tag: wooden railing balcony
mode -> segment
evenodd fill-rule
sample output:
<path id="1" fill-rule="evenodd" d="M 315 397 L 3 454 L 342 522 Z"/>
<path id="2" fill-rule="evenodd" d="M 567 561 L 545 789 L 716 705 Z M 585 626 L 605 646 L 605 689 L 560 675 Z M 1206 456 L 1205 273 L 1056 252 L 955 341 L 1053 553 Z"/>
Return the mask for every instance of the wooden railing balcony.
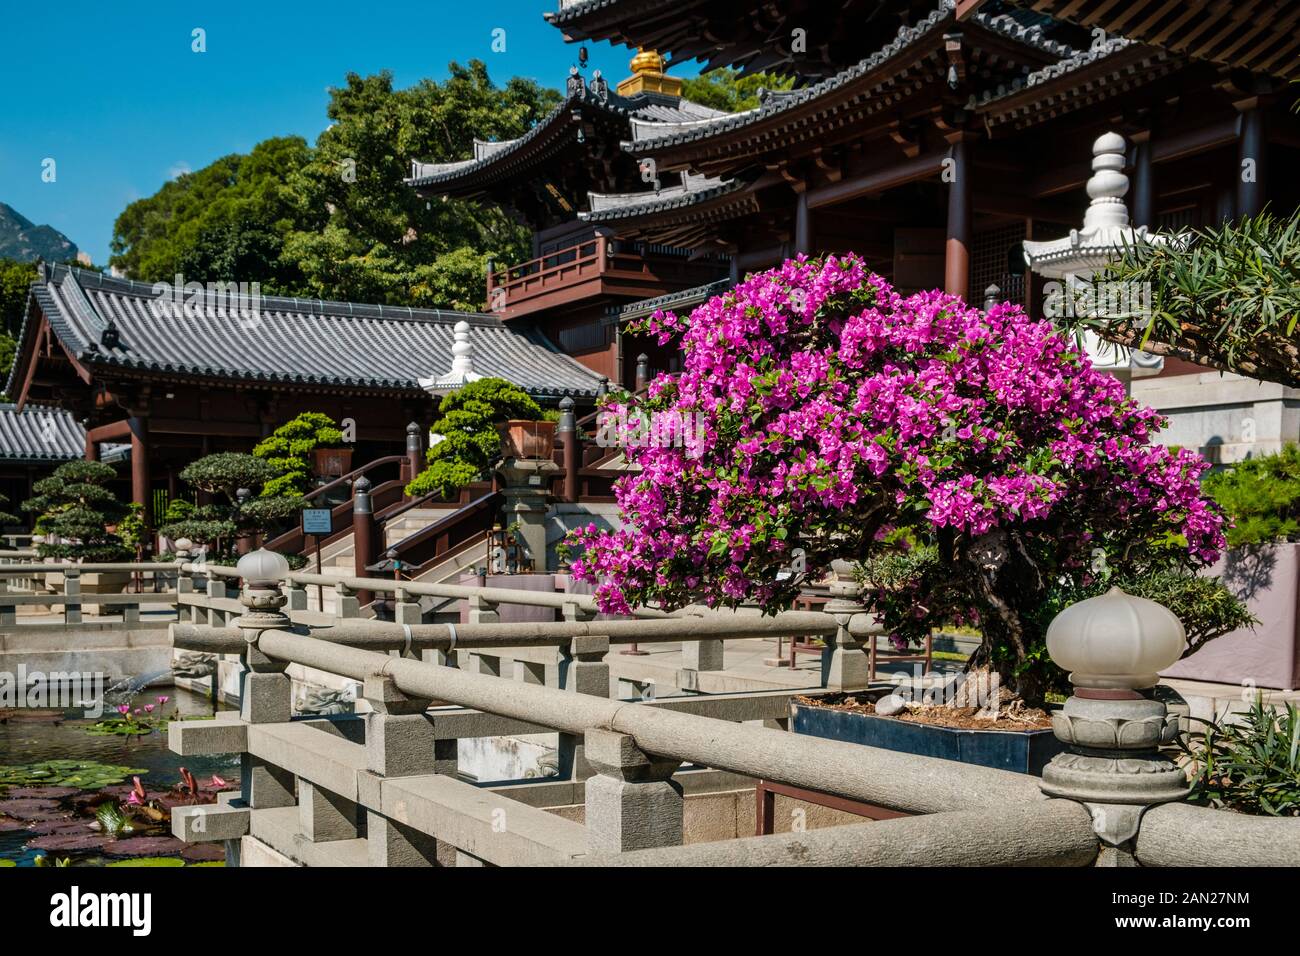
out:
<path id="1" fill-rule="evenodd" d="M 717 258 L 692 258 L 688 251 L 637 243 L 628 243 L 604 236 L 597 236 L 582 243 L 500 270 L 490 270 L 487 279 L 487 306 L 489 311 L 511 317 L 601 294 L 610 294 L 648 297 L 694 286 L 716 279 L 725 272 L 725 265 Z"/>

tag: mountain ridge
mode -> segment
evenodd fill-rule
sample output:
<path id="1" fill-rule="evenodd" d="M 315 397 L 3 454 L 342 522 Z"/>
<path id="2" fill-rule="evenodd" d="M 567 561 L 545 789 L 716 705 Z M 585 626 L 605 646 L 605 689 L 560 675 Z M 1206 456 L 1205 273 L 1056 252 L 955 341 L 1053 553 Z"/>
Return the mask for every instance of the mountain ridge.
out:
<path id="1" fill-rule="evenodd" d="M 40 260 L 59 263 L 77 259 L 78 246 L 56 229 L 48 225 L 37 225 L 6 203 L 0 201 L 0 257 L 25 262 Z"/>

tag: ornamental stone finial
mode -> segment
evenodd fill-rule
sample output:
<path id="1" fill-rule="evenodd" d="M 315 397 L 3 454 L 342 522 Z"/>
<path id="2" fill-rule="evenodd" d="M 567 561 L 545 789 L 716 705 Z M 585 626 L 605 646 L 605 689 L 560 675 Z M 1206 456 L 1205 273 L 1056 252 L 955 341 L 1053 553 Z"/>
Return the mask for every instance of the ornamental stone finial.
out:
<path id="1" fill-rule="evenodd" d="M 1084 232 L 1108 228 L 1126 228 L 1129 224 L 1129 215 L 1124 199 L 1129 189 L 1129 178 L 1124 172 L 1126 143 L 1122 136 L 1114 132 L 1108 132 L 1095 139 L 1093 146 L 1092 174 L 1085 187 L 1092 201 L 1085 215 Z"/>
<path id="2" fill-rule="evenodd" d="M 441 377 L 420 380 L 420 385 L 427 391 L 435 395 L 444 394 L 483 377 L 473 370 L 473 345 L 470 339 L 471 326 L 465 319 L 461 319 L 453 326 L 452 362 L 450 371 Z"/>
<path id="3" fill-rule="evenodd" d="M 1184 798 L 1190 789 L 1185 773 L 1159 750 L 1175 740 L 1179 721 L 1149 690 L 1158 680 L 1158 671 L 1176 662 L 1186 645 L 1184 627 L 1172 612 L 1158 603 L 1113 588 L 1105 594 L 1069 606 L 1050 623 L 1046 639 L 1049 654 L 1055 663 L 1069 671 L 1075 692 L 1052 717 L 1053 732 L 1069 749 L 1053 758 L 1043 772 L 1042 788 L 1045 793 L 1086 803 L 1092 813 L 1094 828 L 1109 850 L 1103 853 L 1102 861 L 1125 866 L 1132 860 L 1132 842 L 1146 807 Z"/>

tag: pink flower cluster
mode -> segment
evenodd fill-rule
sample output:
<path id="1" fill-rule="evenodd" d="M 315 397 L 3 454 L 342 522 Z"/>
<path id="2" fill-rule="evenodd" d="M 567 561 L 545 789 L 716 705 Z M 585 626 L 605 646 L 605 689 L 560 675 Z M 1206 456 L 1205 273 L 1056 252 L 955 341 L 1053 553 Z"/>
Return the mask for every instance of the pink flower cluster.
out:
<path id="1" fill-rule="evenodd" d="M 1001 526 L 1077 542 L 1080 548 L 1126 535 L 1182 534 L 1194 559 L 1210 562 L 1223 547 L 1222 517 L 1198 488 L 1206 463 L 1190 451 L 1174 452 L 1150 442 L 1160 416 L 1126 398 L 1122 383 L 1094 370 L 1072 340 L 1008 303 L 983 311 L 940 291 L 901 296 L 854 255 L 817 260 L 797 259 L 748 279 L 695 309 L 688 320 L 660 311 L 646 325 L 662 344 L 680 338 L 684 370 L 656 378 L 639 407 L 648 413 L 670 410 L 703 418 L 703 445 L 690 455 L 682 447 L 630 447 L 627 457 L 641 469 L 619 480 L 615 492 L 627 523 L 621 531 L 579 530 L 572 539 L 585 550 L 573 571 L 596 584 L 598 601 L 607 612 L 625 613 L 630 605 L 654 599 L 673 607 L 698 599 L 713 604 L 752 600 L 765 605 L 777 598 L 796 547 L 823 563 L 835 549 L 851 560 L 870 554 L 881 525 L 943 529 L 970 540 Z"/>

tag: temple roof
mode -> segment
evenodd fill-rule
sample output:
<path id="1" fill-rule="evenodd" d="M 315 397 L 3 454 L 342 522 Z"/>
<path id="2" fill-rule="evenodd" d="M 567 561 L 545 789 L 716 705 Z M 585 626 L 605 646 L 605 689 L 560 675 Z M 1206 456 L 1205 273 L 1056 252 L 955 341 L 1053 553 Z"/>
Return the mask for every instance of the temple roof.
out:
<path id="1" fill-rule="evenodd" d="M 1173 72 L 1185 64 L 1183 59 L 1123 37 L 1111 37 L 1088 51 L 1083 51 L 971 98 L 969 108 L 981 114 L 988 129 L 1007 123 L 1019 128 L 1046 121 L 1063 113 L 1123 94 L 1136 87 Z"/>
<path id="2" fill-rule="evenodd" d="M 15 463 L 48 463 L 80 459 L 84 453 L 85 431 L 70 412 L 64 409 L 28 403 L 21 411 L 15 404 L 0 404 L 0 462 Z"/>
<path id="3" fill-rule="evenodd" d="M 765 96 L 757 108 L 716 118 L 659 124 L 633 124 L 634 139 L 624 144 L 626 150 L 644 158 L 683 146 L 726 140 L 729 152 L 752 157 L 756 148 L 770 148 L 778 136 L 815 141 L 823 137 L 834 113 L 853 114 L 854 121 L 864 115 L 883 112 L 926 83 L 942 82 L 946 71 L 944 42 L 958 28 L 976 51 L 986 51 L 989 62 L 998 64 L 1006 72 L 1027 72 L 1077 55 L 1077 49 L 1051 39 L 1037 27 L 1027 26 L 1010 16 L 978 14 L 960 25 L 955 20 L 955 0 L 942 0 L 927 16 L 912 26 L 900 28 L 892 41 L 838 74 L 808 87 Z M 710 171 L 706 164 L 694 168 Z"/>
<path id="4" fill-rule="evenodd" d="M 674 63 L 692 59 L 703 61 L 703 70 L 730 65 L 745 73 L 767 70 L 813 80 L 829 77 L 887 45 L 900 28 L 915 24 L 932 12 L 935 0 L 787 0 L 780 5 L 758 0 L 561 0 L 558 11 L 544 16 L 570 40 L 599 40 L 654 49 L 671 54 Z M 1005 18 L 1027 32 L 1043 35 L 1035 23 L 1046 19 L 1017 9 Z M 1067 26 L 1063 32 L 1079 35 L 1079 29 Z"/>
<path id="5" fill-rule="evenodd" d="M 608 90 L 582 83 L 574 84 L 563 101 L 521 137 L 501 142 L 474 141 L 474 157 L 460 161 L 434 164 L 415 161 L 407 184 L 418 189 L 453 195 L 473 196 L 483 193 L 492 183 L 516 176 L 520 168 L 547 159 L 564 148 L 573 148 L 578 141 L 579 126 L 575 121 L 575 111 L 596 121 L 612 124 L 615 142 L 630 135 L 633 121 L 654 125 L 712 119 L 726 114 L 688 100 L 653 94 L 644 94 L 626 98 Z"/>
<path id="6" fill-rule="evenodd" d="M 505 378 L 538 397 L 594 396 L 599 378 L 562 353 L 539 331 L 506 325 L 494 315 L 280 297 L 185 293 L 179 308 L 165 288 L 69 267 L 44 265 L 42 278 L 33 285 L 8 392 L 15 395 L 36 337 L 35 323 L 44 316 L 62 348 L 79 368 L 132 377 L 237 381 L 364 391 L 420 393 L 419 380 L 446 374 L 452 367 L 453 328 L 458 321 L 468 322 L 475 349 L 475 368 L 483 375 Z"/>
<path id="7" fill-rule="evenodd" d="M 1024 8 L 1061 20 L 1139 41 L 1175 54 L 1288 79 L 1300 78 L 1300 3 L 1265 0 L 1184 0 L 1176 3 L 1165 0 L 1126 0 L 1118 5 L 1113 0 L 1011 0 Z"/>
<path id="8" fill-rule="evenodd" d="M 660 309 L 678 312 L 684 309 L 691 309 L 717 295 L 721 295 L 734 287 L 735 283 L 730 278 L 648 299 L 632 302 L 622 308 L 619 314 L 619 321 L 627 321 L 651 315 Z"/>
<path id="9" fill-rule="evenodd" d="M 682 183 L 647 192 L 615 194 L 591 194 L 589 198 L 590 211 L 578 214 L 583 221 L 614 225 L 622 238 L 637 239 L 668 245 L 693 246 L 707 233 L 709 224 L 743 217 L 758 211 L 759 203 L 748 178 L 721 179 L 683 172 Z"/>

